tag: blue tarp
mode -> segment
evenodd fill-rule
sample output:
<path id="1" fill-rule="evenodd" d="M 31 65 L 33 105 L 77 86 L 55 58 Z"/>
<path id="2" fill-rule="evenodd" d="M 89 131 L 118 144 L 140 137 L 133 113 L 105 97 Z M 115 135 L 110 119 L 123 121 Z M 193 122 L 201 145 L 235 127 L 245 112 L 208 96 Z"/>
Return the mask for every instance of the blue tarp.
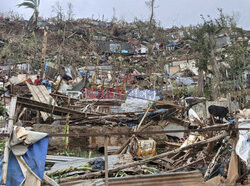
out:
<path id="1" fill-rule="evenodd" d="M 47 68 L 49 64 L 48 62 L 45 62 L 45 64 L 44 69 L 46 73 L 47 69 Z"/>
<path id="2" fill-rule="evenodd" d="M 45 163 L 47 152 L 48 144 L 49 140 L 48 136 L 28 147 L 28 149 L 27 153 L 22 156 L 25 161 L 27 164 L 36 175 L 41 179 L 43 179 L 44 172 L 45 168 Z M 23 174 L 15 156 L 11 150 L 10 152 L 9 161 L 7 175 L 7 181 L 6 186 L 18 186 L 23 182 L 24 178 Z M 2 174 L 2 161 L 1 159 L 0 170 L 0 177 Z M 1 176 L 0 179 L 2 179 Z"/>
<path id="3" fill-rule="evenodd" d="M 146 116 L 147 117 L 161 113 L 163 113 L 169 111 L 169 109 L 160 109 L 156 110 L 152 112 L 148 112 Z M 138 125 L 139 123 L 128 122 L 120 119 L 119 121 L 123 123 L 129 125 L 127 126 L 132 127 Z M 143 117 L 145 113 L 140 113 L 142 114 L 138 114 L 139 118 L 142 118 Z"/>
<path id="4" fill-rule="evenodd" d="M 87 77 L 85 76 L 89 77 L 89 74 L 81 72 L 78 72 L 78 75 L 83 77 Z"/>
<path id="5" fill-rule="evenodd" d="M 148 112 L 146 116 L 147 117 L 151 116 L 152 115 L 163 113 L 168 111 L 170 109 L 159 109 L 157 110 L 156 110 L 152 112 Z M 144 116 L 144 112 L 143 114 L 142 114 L 137 115 L 141 118 Z"/>
<path id="6" fill-rule="evenodd" d="M 177 84 L 181 82 L 183 84 L 187 86 L 194 84 L 198 84 L 196 83 L 195 83 L 191 77 L 178 77 L 177 76 L 176 81 Z"/>
<path id="7" fill-rule="evenodd" d="M 126 50 L 121 50 L 121 53 L 130 53 Z"/>
<path id="8" fill-rule="evenodd" d="M 177 46 L 178 44 L 176 42 L 172 42 L 166 46 L 170 47 L 173 46 Z"/>

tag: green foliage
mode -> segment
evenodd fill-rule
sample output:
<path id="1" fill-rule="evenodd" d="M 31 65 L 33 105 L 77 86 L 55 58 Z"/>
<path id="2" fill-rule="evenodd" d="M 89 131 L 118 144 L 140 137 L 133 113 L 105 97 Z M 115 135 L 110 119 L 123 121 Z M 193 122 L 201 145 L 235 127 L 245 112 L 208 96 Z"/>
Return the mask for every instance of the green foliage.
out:
<path id="1" fill-rule="evenodd" d="M 5 146 L 5 140 L 0 140 L 0 152 L 4 152 Z"/>
<path id="2" fill-rule="evenodd" d="M 149 174 L 154 174 L 155 172 L 155 170 L 153 169 L 144 169 L 144 173 Z"/>
<path id="3" fill-rule="evenodd" d="M 200 71 L 209 72 L 207 68 L 209 64 L 212 68 L 212 78 L 209 87 L 211 88 L 212 94 L 208 88 L 205 92 L 206 96 L 212 95 L 213 99 L 217 97 L 219 92 L 223 92 L 227 91 L 226 89 L 221 87 L 220 84 L 221 84 L 220 80 L 225 78 L 224 73 L 225 75 L 226 71 L 216 60 L 216 57 L 221 58 L 227 62 L 230 67 L 227 71 L 231 80 L 233 80 L 233 88 L 237 82 L 242 88 L 242 74 L 245 69 L 250 66 L 249 64 L 249 60 L 246 59 L 247 43 L 244 39 L 245 37 L 244 33 L 242 29 L 236 26 L 236 20 L 234 16 L 228 16 L 223 13 L 222 9 L 219 9 L 219 17 L 215 19 L 211 19 L 209 16 L 205 18 L 201 16 L 203 23 L 196 26 L 191 26 L 189 30 L 184 34 L 186 40 L 191 46 L 197 58 L 196 66 L 198 67 Z M 222 49 L 223 52 L 216 52 L 216 41 L 220 34 L 230 38 L 230 42 L 227 47 Z"/>
<path id="4" fill-rule="evenodd" d="M 115 175 L 115 177 L 125 177 L 129 175 L 127 174 L 123 171 L 118 171 Z"/>
<path id="5" fill-rule="evenodd" d="M 19 4 L 18 3 L 18 7 L 23 7 L 31 9 L 34 11 L 30 19 L 30 23 L 33 22 L 31 23 L 35 22 L 35 24 L 37 24 L 39 11 L 38 10 L 40 4 L 40 0 L 23 0 L 25 1 Z"/>
<path id="6" fill-rule="evenodd" d="M 231 33 L 230 31 L 231 44 L 232 42 L 231 46 L 228 47 L 227 51 L 227 55 L 226 59 L 228 62 L 230 66 L 230 69 L 228 69 L 229 78 L 235 82 L 231 85 L 234 89 L 236 83 L 239 85 L 243 91 L 243 83 L 242 74 L 244 70 L 250 67 L 250 59 L 246 57 L 248 44 L 247 46 L 247 40 L 243 39 L 245 38 L 245 34 L 241 29 L 233 27 Z M 237 39 L 239 38 L 243 38 L 241 40 Z"/>
<path id="7" fill-rule="evenodd" d="M 183 86 L 181 87 L 177 87 L 172 90 L 172 92 L 175 98 L 179 99 L 180 98 L 188 94 L 189 94 L 193 95 L 194 91 L 194 88 L 188 88 L 187 86 Z"/>
<path id="8" fill-rule="evenodd" d="M 201 16 L 203 23 L 196 26 L 191 26 L 188 32 L 184 33 L 186 39 L 191 46 L 194 51 L 196 56 L 198 59 L 196 66 L 200 69 L 206 72 L 207 71 L 207 67 L 211 58 L 211 51 L 215 49 L 215 40 L 216 34 L 220 33 L 221 28 L 215 23 L 217 22 L 210 19 L 208 20 Z"/>
<path id="9" fill-rule="evenodd" d="M 204 95 L 208 100 L 210 98 L 211 94 L 211 89 L 209 87 L 205 87 L 204 90 Z"/>
<path id="10" fill-rule="evenodd" d="M 0 111 L 1 115 L 5 115 L 6 114 L 8 110 L 4 107 L 5 106 L 0 103 Z"/>
<path id="11" fill-rule="evenodd" d="M 68 168 L 60 170 L 50 173 L 47 174 L 47 176 L 48 176 L 55 180 L 56 179 L 67 177 L 68 177 L 68 174 L 72 172 L 83 171 L 92 171 L 92 168 L 90 164 L 88 163 L 86 163 L 82 165 L 77 167 L 69 166 Z"/>
<path id="12" fill-rule="evenodd" d="M 87 85 L 87 87 L 92 87 L 94 84 L 95 83 L 89 82 Z"/>

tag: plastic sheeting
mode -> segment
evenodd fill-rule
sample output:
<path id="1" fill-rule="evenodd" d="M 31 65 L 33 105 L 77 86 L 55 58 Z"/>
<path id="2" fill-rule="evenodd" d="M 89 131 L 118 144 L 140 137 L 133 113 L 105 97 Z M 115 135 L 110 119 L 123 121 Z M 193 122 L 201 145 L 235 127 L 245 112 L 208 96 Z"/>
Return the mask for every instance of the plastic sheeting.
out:
<path id="1" fill-rule="evenodd" d="M 125 102 L 121 106 L 118 110 L 120 110 L 120 112 L 130 112 L 141 111 L 144 109 L 148 108 L 148 104 L 152 101 L 159 100 L 161 96 L 161 89 L 157 90 L 151 90 L 147 89 L 141 90 L 137 88 L 133 88 L 135 89 L 128 89 L 127 92 L 127 98 Z M 115 112 L 117 112 L 116 110 Z"/>
<path id="2" fill-rule="evenodd" d="M 179 84 L 179 83 L 183 84 L 187 86 L 195 84 L 198 84 L 196 83 L 195 83 L 193 79 L 190 77 L 177 77 L 176 79 L 176 83 Z"/>
<path id="3" fill-rule="evenodd" d="M 244 130 L 240 130 L 239 133 L 239 138 L 236 147 L 236 152 L 239 157 L 245 162 L 248 167 L 250 167 L 250 142 L 247 140 L 250 139 L 250 131 L 248 130 L 249 131 Z M 250 120 L 247 121 L 239 124 L 239 128 L 250 128 Z"/>
<path id="4" fill-rule="evenodd" d="M 42 180 L 43 178 L 45 167 L 45 163 L 47 152 L 48 144 L 49 140 L 48 136 L 30 146 L 29 147 L 27 153 L 22 156 L 25 161 L 32 171 Z M 6 186 L 19 186 L 24 180 L 24 176 L 22 172 L 19 164 L 15 156 L 11 150 L 10 152 L 9 161 L 7 175 L 7 181 Z M 1 159 L 1 164 L 0 175 L 2 175 L 2 161 Z"/>
<path id="5" fill-rule="evenodd" d="M 189 108 L 188 114 L 189 120 L 193 122 L 193 120 L 194 122 L 196 118 L 197 120 L 201 121 L 197 113 L 191 108 L 190 110 Z"/>

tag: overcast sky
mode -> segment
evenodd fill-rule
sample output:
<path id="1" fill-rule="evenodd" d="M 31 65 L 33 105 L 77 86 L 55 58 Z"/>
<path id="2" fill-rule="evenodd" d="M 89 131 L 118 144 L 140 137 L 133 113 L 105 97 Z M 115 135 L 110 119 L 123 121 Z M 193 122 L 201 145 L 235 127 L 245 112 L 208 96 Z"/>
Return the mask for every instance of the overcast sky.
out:
<path id="1" fill-rule="evenodd" d="M 214 17 L 218 15 L 218 11 L 217 8 L 223 8 L 224 13 L 232 15 L 235 14 L 238 18 L 238 25 L 246 29 L 250 30 L 250 0 L 156 0 L 156 5 L 159 6 L 156 10 L 155 17 L 157 21 L 160 21 L 161 25 L 165 27 L 180 26 L 187 26 L 196 24 L 201 21 L 200 14 L 207 15 Z M 79 18 L 93 17 L 100 20 L 104 14 L 105 19 L 111 20 L 114 8 L 116 11 L 116 18 L 131 21 L 136 17 L 143 20 L 149 20 L 150 10 L 145 5 L 145 0 L 60 0 L 59 1 L 60 3 L 66 12 L 67 3 L 72 2 L 75 16 Z M 7 12 L 10 10 L 14 10 L 21 14 L 26 18 L 29 18 L 32 13 L 30 10 L 23 8 L 16 8 L 18 3 L 22 2 L 22 0 L 0 0 L 0 12 Z M 57 0 L 40 0 L 41 2 L 39 10 L 41 16 L 46 17 L 53 15 L 51 12 L 51 7 Z"/>

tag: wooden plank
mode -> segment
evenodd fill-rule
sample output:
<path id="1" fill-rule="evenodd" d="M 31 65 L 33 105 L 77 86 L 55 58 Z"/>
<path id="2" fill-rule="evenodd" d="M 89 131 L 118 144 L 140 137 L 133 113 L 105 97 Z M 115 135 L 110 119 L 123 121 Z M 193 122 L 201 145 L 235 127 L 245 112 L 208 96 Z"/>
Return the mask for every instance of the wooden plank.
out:
<path id="1" fill-rule="evenodd" d="M 43 102 L 44 103 L 39 97 L 38 94 L 37 94 L 35 89 L 34 86 L 33 86 L 28 83 L 26 83 L 29 89 L 30 90 L 33 97 L 35 101 Z M 45 122 L 49 116 L 49 114 L 42 112 L 41 113 L 42 117 L 44 120 Z"/>
<path id="2" fill-rule="evenodd" d="M 36 110 L 42 111 L 47 113 L 51 113 L 54 108 L 54 114 L 57 115 L 65 115 L 69 113 L 71 114 L 69 115 L 75 115 L 79 117 L 79 116 L 83 117 L 85 113 L 83 112 L 78 111 L 63 107 L 55 106 L 40 102 L 26 98 L 22 97 L 17 97 L 17 103 L 22 105 L 22 106 Z M 92 114 L 87 114 L 90 115 L 94 115 Z"/>
<path id="3" fill-rule="evenodd" d="M 119 150 L 116 150 L 118 151 L 114 154 L 120 154 L 129 144 L 132 138 L 133 137 L 130 138 L 121 146 Z M 151 125 L 154 124 L 154 121 L 151 121 L 149 122 L 143 126 L 138 130 L 138 132 L 142 132 L 142 131 Z"/>
<path id="4" fill-rule="evenodd" d="M 8 164 L 9 154 L 9 150 L 10 138 L 7 138 L 6 141 L 5 145 L 4 156 L 2 166 L 2 178 L 1 185 L 6 185 L 7 177 Z M 12 97 L 10 105 L 10 112 L 8 124 L 8 133 L 10 134 L 12 132 L 13 128 L 15 112 L 16 109 L 17 97 Z"/>
<path id="5" fill-rule="evenodd" d="M 44 78 L 45 77 L 44 68 L 45 70 L 46 57 L 47 43 L 47 32 L 45 28 L 44 30 L 44 35 L 43 42 L 42 57 L 42 65 L 41 78 Z"/>
<path id="6" fill-rule="evenodd" d="M 50 97 L 49 99 L 50 96 L 49 95 L 45 95 L 47 94 L 44 92 L 48 90 L 45 88 L 46 87 L 42 85 L 42 86 L 33 87 L 38 95 L 39 95 L 39 97 L 41 100 L 41 102 L 46 103 L 47 103 L 49 104 L 50 100 L 49 102 Z"/>
<path id="7" fill-rule="evenodd" d="M 52 96 L 50 96 L 48 91 L 45 87 L 45 86 L 42 85 L 38 86 L 34 86 L 27 83 L 27 85 L 29 89 L 31 92 L 31 93 L 35 100 L 43 103 L 50 104 L 50 100 L 52 100 L 51 104 L 57 106 L 56 102 L 55 101 Z M 47 113 L 41 112 L 42 118 L 46 121 L 47 119 L 50 115 Z"/>
<path id="8" fill-rule="evenodd" d="M 30 85 L 28 86 L 32 89 L 30 89 L 33 97 L 34 95 L 36 99 L 36 101 L 39 101 L 43 103 L 47 103 L 48 105 L 48 102 L 42 93 L 41 91 L 40 93 L 39 86 L 35 87 L 35 86 Z"/>
<path id="9" fill-rule="evenodd" d="M 105 160 L 105 185 L 108 186 L 109 185 L 108 180 L 108 173 L 109 175 L 108 171 L 109 173 L 108 166 L 108 136 L 105 136 L 104 139 L 104 146 Z"/>
<path id="10" fill-rule="evenodd" d="M 37 88 L 41 91 L 39 92 L 43 92 L 42 93 L 48 104 L 49 104 L 51 99 L 52 99 L 51 103 L 52 105 L 56 105 L 57 106 L 56 102 L 55 101 L 51 95 L 49 93 L 45 86 L 40 86 Z"/>

